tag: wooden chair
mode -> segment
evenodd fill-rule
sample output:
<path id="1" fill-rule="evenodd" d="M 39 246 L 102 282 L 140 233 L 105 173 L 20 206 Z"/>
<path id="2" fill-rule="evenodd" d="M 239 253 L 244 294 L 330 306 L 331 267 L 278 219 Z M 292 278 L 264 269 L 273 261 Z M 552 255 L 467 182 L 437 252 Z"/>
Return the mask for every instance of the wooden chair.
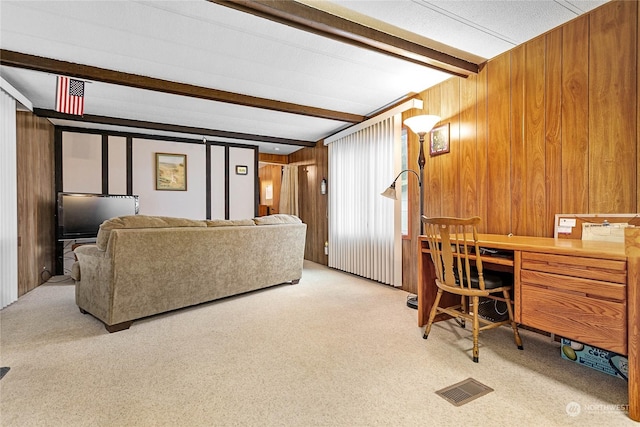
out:
<path id="1" fill-rule="evenodd" d="M 445 313 L 462 321 L 458 323 L 464 328 L 466 319 L 473 321 L 473 361 L 478 362 L 479 353 L 478 346 L 478 336 L 480 331 L 494 328 L 510 323 L 513 330 L 515 342 L 519 350 L 523 349 L 522 342 L 513 315 L 510 293 L 512 286 L 504 284 L 501 276 L 484 271 L 477 236 L 477 225 L 480 221 L 479 217 L 465 218 L 429 218 L 421 216 L 425 227 L 424 233 L 427 238 L 436 276 L 435 280 L 438 290 L 424 333 L 424 339 L 428 338 L 433 321 L 438 313 Z M 481 297 L 486 297 L 506 302 L 509 318 L 503 321 L 493 322 L 478 315 L 478 309 Z M 460 296 L 460 304 L 449 307 L 438 307 L 444 292 Z"/>

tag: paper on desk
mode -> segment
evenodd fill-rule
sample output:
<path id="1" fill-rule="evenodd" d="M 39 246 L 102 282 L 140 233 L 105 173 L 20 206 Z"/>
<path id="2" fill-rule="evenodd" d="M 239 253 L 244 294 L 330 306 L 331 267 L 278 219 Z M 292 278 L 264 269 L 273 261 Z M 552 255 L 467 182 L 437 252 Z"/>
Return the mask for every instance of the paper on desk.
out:
<path id="1" fill-rule="evenodd" d="M 557 229 L 556 228 L 558 234 L 571 234 L 572 232 L 572 227 L 568 226 L 558 226 Z"/>
<path id="2" fill-rule="evenodd" d="M 624 228 L 628 227 L 628 223 L 606 223 L 602 224 L 586 223 L 582 223 L 582 240 L 608 241 L 624 243 Z"/>

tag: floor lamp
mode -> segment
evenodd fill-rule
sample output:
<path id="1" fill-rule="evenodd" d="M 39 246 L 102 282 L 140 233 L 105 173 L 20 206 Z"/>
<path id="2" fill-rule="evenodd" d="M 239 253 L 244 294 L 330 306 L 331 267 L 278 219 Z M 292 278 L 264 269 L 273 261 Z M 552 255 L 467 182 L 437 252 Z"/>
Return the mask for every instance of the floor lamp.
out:
<path id="1" fill-rule="evenodd" d="M 419 195 L 420 217 L 420 233 L 422 236 L 424 227 L 422 220 L 424 213 L 424 166 L 426 162 L 424 151 L 424 136 L 433 129 L 433 127 L 442 119 L 438 116 L 434 115 L 418 115 L 405 120 L 404 124 L 410 128 L 412 132 L 416 133 L 419 137 L 419 149 L 418 164 L 420 172 L 419 176 L 413 169 L 407 169 L 400 172 L 389 187 L 380 195 L 396 200 L 397 196 L 395 188 L 396 182 L 402 173 L 409 172 L 416 174 L 420 190 Z M 412 308 L 417 309 L 417 296 L 409 296 L 407 300 L 407 305 Z"/>

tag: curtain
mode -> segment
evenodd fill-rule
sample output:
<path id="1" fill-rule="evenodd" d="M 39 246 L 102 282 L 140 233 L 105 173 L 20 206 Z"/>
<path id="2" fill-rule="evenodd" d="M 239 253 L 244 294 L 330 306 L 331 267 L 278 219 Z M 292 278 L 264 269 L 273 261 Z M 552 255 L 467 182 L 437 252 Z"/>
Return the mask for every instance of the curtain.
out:
<path id="1" fill-rule="evenodd" d="M 0 308 L 7 306 L 18 299 L 17 249 L 18 245 L 17 232 L 17 206 L 16 131 L 16 100 L 6 92 L 0 89 Z"/>
<path id="2" fill-rule="evenodd" d="M 298 166 L 294 165 L 285 165 L 283 168 L 283 174 L 282 178 L 279 208 L 279 213 L 289 214 L 299 216 L 298 191 Z"/>
<path id="3" fill-rule="evenodd" d="M 399 286 L 397 275 L 393 273 L 397 265 L 394 261 L 395 220 L 394 216 L 395 204 L 379 194 L 389 186 L 394 177 L 394 149 L 395 139 L 394 118 L 390 117 L 330 143 L 329 150 L 329 266 L 341 270 L 391 285 Z"/>

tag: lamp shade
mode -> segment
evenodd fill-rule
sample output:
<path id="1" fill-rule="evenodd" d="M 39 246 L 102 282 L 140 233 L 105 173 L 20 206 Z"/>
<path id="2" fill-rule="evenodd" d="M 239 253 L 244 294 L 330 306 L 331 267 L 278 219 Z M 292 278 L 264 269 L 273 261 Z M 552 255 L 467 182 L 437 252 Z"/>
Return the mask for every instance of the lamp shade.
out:
<path id="1" fill-rule="evenodd" d="M 419 115 L 417 116 L 411 117 L 404 120 L 404 124 L 409 127 L 411 131 L 419 135 L 421 134 L 425 134 L 431 131 L 435 124 L 439 122 L 442 119 L 438 116 L 434 115 Z"/>
<path id="2" fill-rule="evenodd" d="M 384 197 L 395 200 L 397 199 L 397 196 L 395 186 L 395 180 L 381 195 Z"/>

